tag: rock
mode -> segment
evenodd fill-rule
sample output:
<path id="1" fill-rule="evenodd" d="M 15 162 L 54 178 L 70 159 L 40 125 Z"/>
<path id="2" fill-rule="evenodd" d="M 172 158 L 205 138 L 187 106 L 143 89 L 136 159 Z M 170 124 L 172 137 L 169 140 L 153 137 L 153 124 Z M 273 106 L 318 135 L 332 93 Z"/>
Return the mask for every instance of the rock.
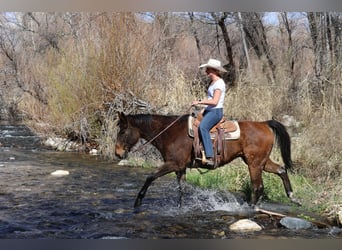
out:
<path id="1" fill-rule="evenodd" d="M 231 231 L 240 232 L 246 232 L 261 231 L 262 229 L 262 227 L 255 222 L 248 219 L 241 219 L 234 223 L 229 226 L 229 228 Z"/>
<path id="2" fill-rule="evenodd" d="M 293 127 L 298 128 L 300 126 L 300 122 L 296 121 L 297 120 L 293 117 L 295 116 L 285 115 L 282 118 L 282 122 L 284 126 L 289 127 Z"/>
<path id="3" fill-rule="evenodd" d="M 56 137 L 54 138 L 50 138 L 46 139 L 43 143 L 45 146 L 50 147 L 58 151 L 63 151 L 70 152 L 79 151 L 82 145 L 74 141 L 63 138 L 60 138 Z"/>
<path id="4" fill-rule="evenodd" d="M 67 148 L 68 141 L 64 139 L 62 142 L 57 145 L 57 151 L 66 151 L 66 146 Z"/>
<path id="5" fill-rule="evenodd" d="M 302 124 L 302 123 L 297 121 L 294 116 L 286 115 L 284 115 L 281 120 L 281 121 L 286 128 L 287 128 L 289 133 L 293 135 L 299 134 L 303 125 Z"/>
<path id="6" fill-rule="evenodd" d="M 338 221 L 341 226 L 342 224 L 342 206 L 339 211 L 337 213 Z"/>
<path id="7" fill-rule="evenodd" d="M 127 160 L 122 160 L 117 164 L 121 166 L 129 165 L 129 161 Z"/>
<path id="8" fill-rule="evenodd" d="M 89 152 L 90 155 L 98 155 L 98 150 L 96 149 L 91 149 Z"/>
<path id="9" fill-rule="evenodd" d="M 43 144 L 46 146 L 50 147 L 54 149 L 58 149 L 56 148 L 61 147 L 60 145 L 64 144 L 66 140 L 61 138 L 49 138 L 45 140 Z"/>
<path id="10" fill-rule="evenodd" d="M 71 141 L 67 141 L 65 145 L 65 151 L 67 152 L 71 152 L 75 151 L 78 147 L 78 144 L 75 142 Z"/>
<path id="11" fill-rule="evenodd" d="M 225 236 L 225 232 L 220 230 L 213 229 L 212 232 L 213 234 L 219 236 L 220 237 L 224 237 Z"/>
<path id="12" fill-rule="evenodd" d="M 44 145 L 49 147 L 56 148 L 57 147 L 57 143 L 51 138 L 46 139 L 43 143 Z"/>
<path id="13" fill-rule="evenodd" d="M 285 217 L 280 220 L 280 224 L 289 229 L 297 229 L 295 230 L 302 229 L 307 229 L 312 227 L 312 223 L 306 220 L 298 218 L 292 217 Z"/>
<path id="14" fill-rule="evenodd" d="M 57 177 L 69 175 L 69 171 L 63 170 L 57 170 L 51 173 L 52 176 L 57 176 Z"/>

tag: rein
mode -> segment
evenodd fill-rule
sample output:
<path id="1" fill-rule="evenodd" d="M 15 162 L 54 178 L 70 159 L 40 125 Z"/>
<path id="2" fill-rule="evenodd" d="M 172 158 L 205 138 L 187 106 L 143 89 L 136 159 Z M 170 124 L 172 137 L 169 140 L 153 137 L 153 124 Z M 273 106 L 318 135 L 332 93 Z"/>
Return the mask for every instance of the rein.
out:
<path id="1" fill-rule="evenodd" d="M 140 150 L 145 146 L 153 141 L 157 138 L 168 129 L 178 121 L 181 117 L 189 112 L 192 107 L 191 105 L 184 113 L 180 115 L 172 122 L 165 128 L 161 131 L 155 136 L 151 139 L 140 146 L 135 150 L 130 153 L 132 153 L 136 152 Z"/>

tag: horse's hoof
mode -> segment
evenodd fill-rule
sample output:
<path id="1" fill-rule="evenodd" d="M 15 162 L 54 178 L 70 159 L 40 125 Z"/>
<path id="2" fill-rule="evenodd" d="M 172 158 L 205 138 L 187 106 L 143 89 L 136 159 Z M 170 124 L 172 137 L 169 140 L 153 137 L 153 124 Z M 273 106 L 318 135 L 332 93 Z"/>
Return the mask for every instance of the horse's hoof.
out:
<path id="1" fill-rule="evenodd" d="M 139 214 L 141 210 L 140 207 L 134 207 L 133 214 Z"/>
<path id="2" fill-rule="evenodd" d="M 291 200 L 291 202 L 297 205 L 298 206 L 302 206 L 302 203 L 297 199 L 292 197 Z"/>
<path id="3" fill-rule="evenodd" d="M 290 198 L 291 202 L 297 205 L 298 206 L 302 206 L 302 204 L 299 199 L 295 198 L 292 192 L 290 193 L 289 193 L 288 197 Z"/>
<path id="4" fill-rule="evenodd" d="M 142 203 L 141 199 L 136 199 L 135 203 L 134 204 L 134 208 L 136 208 L 140 207 Z"/>

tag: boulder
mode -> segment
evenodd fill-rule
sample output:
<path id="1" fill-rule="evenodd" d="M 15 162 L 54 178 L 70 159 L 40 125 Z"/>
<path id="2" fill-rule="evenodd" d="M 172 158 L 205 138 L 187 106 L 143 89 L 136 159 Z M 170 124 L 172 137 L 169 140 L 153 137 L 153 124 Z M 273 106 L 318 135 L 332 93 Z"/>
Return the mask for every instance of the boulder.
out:
<path id="1" fill-rule="evenodd" d="M 81 147 L 81 145 L 74 141 L 63 138 L 60 138 L 56 137 L 54 138 L 50 138 L 46 139 L 43 143 L 45 146 L 50 147 L 58 151 L 63 151 L 70 152 L 79 151 L 79 150 Z"/>
<path id="2" fill-rule="evenodd" d="M 241 219 L 230 225 L 229 228 L 231 231 L 240 232 L 249 232 L 258 231 L 262 230 L 262 227 L 255 222 L 248 219 Z"/>
<path id="3" fill-rule="evenodd" d="M 289 229 L 296 229 L 294 230 L 303 229 L 307 229 L 312 227 L 313 226 L 312 223 L 304 219 L 293 217 L 285 217 L 280 220 L 280 224 Z"/>
<path id="4" fill-rule="evenodd" d="M 98 155 L 99 154 L 97 149 L 91 149 L 89 152 L 90 155 Z"/>
<path id="5" fill-rule="evenodd" d="M 63 170 L 57 170 L 51 173 L 52 176 L 57 176 L 57 177 L 69 175 L 69 171 Z"/>
<path id="6" fill-rule="evenodd" d="M 297 121 L 294 116 L 287 115 L 283 115 L 282 119 L 281 120 L 284 126 L 288 127 L 292 127 L 297 128 L 300 126 L 300 122 Z"/>

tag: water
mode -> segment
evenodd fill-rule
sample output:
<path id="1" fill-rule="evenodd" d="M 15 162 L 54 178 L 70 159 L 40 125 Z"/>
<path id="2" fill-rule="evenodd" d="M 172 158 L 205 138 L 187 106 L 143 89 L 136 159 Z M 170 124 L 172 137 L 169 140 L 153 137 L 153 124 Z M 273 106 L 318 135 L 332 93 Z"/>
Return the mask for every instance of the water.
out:
<path id="1" fill-rule="evenodd" d="M 342 238 L 340 229 L 331 227 L 302 230 L 289 230 L 279 226 L 279 220 L 268 216 L 255 214 L 247 205 L 228 192 L 207 190 L 202 190 L 187 184 L 183 187 L 185 192 L 183 206 L 179 208 L 177 202 L 177 183 L 173 175 L 165 176 L 154 182 L 149 189 L 139 211 L 132 209 L 137 193 L 143 184 L 147 176 L 153 170 L 121 166 L 103 160 L 98 157 L 85 154 L 57 152 L 40 148 L 38 138 L 22 127 L 18 127 L 18 131 L 26 131 L 28 136 L 22 132 L 16 140 L 15 125 L 10 128 L 2 126 L 0 134 L 0 141 L 3 145 L 0 149 L 0 239 L 56 239 L 61 238 L 86 239 L 126 239 L 197 238 L 208 239 L 217 238 L 221 239 L 262 238 Z M 252 233 L 234 233 L 229 230 L 229 225 L 241 218 L 247 217 L 255 221 L 263 227 L 263 231 Z M 50 174 L 57 170 L 64 170 L 69 171 L 69 175 L 57 177 Z M 282 209 L 281 205 L 267 204 L 274 209 Z"/>
<path id="2" fill-rule="evenodd" d="M 29 130 L 26 126 L 21 124 L 17 125 L 11 125 L 4 123 L 0 123 L 0 141 L 3 147 L 14 147 L 18 146 L 22 148 L 35 148 L 39 147 L 40 143 L 40 140 L 38 136 L 37 136 Z"/>

